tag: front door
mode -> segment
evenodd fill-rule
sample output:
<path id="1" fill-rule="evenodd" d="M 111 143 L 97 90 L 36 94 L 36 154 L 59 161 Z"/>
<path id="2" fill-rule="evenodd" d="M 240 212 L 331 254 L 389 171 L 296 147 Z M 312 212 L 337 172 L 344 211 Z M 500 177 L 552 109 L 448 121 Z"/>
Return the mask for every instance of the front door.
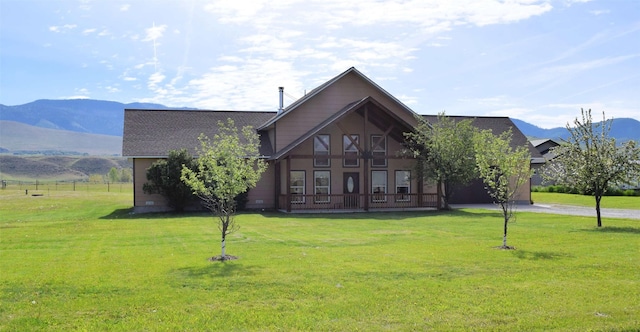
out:
<path id="1" fill-rule="evenodd" d="M 353 209 L 359 207 L 359 172 L 347 172 L 343 174 L 343 184 L 344 204 L 344 208 L 348 208 Z"/>

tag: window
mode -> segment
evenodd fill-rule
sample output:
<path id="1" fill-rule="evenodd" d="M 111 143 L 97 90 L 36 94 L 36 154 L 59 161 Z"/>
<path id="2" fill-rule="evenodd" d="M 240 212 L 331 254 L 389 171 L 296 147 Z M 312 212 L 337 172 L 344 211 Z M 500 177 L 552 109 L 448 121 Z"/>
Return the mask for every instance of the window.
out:
<path id="1" fill-rule="evenodd" d="M 359 135 L 343 135 L 343 154 L 344 152 L 343 166 L 348 167 L 355 167 L 359 166 L 358 151 Z"/>
<path id="2" fill-rule="evenodd" d="M 330 171 L 314 171 L 314 203 L 330 203 L 330 198 L 329 196 L 330 192 Z"/>
<path id="3" fill-rule="evenodd" d="M 372 167 L 387 167 L 387 162 L 386 157 L 387 151 L 386 136 L 378 135 L 371 135 L 372 160 L 371 163 Z"/>
<path id="4" fill-rule="evenodd" d="M 314 137 L 314 155 L 315 156 L 314 161 L 314 166 L 319 167 L 326 167 L 330 166 L 330 160 L 328 157 L 330 154 L 330 136 L 325 134 L 321 134 Z M 327 158 L 318 158 L 317 156 L 327 156 Z"/>
<path id="5" fill-rule="evenodd" d="M 305 171 L 290 171 L 290 183 L 291 203 L 305 203 Z"/>
<path id="6" fill-rule="evenodd" d="M 410 191 L 411 193 L 410 186 L 411 176 L 410 171 L 395 171 L 396 201 L 410 201 Z"/>
<path id="7" fill-rule="evenodd" d="M 371 178 L 372 202 L 386 202 L 387 184 L 387 171 L 372 171 L 371 174 L 372 174 Z"/>

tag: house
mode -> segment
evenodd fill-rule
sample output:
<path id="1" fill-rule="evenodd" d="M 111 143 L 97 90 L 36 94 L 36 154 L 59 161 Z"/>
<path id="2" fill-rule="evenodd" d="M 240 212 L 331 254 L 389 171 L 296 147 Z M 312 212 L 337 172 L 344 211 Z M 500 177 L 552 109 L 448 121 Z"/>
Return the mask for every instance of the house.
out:
<path id="1" fill-rule="evenodd" d="M 544 159 L 544 163 L 552 161 L 556 157 L 552 151 L 552 149 L 560 145 L 558 141 L 551 139 L 538 139 L 536 140 L 531 140 L 530 143 L 542 157 Z M 547 185 L 554 183 L 549 183 L 544 180 L 541 175 L 542 169 L 542 164 L 538 167 L 534 167 L 534 174 L 531 179 L 531 186 Z"/>
<path id="2" fill-rule="evenodd" d="M 512 134 L 511 143 L 512 147 L 523 146 L 527 146 L 531 155 L 530 165 L 532 169 L 538 169 L 545 163 L 544 159 L 536 149 L 530 143 L 527 138 L 516 126 L 509 117 L 481 117 L 459 116 L 447 116 L 457 122 L 463 120 L 470 119 L 473 126 L 481 130 L 491 130 L 494 135 L 499 135 L 504 132 L 510 130 Z M 488 203 L 492 203 L 493 199 L 488 194 L 485 189 L 485 185 L 480 178 L 473 180 L 469 185 L 455 187 L 450 202 L 452 204 Z M 530 203 L 530 190 L 531 182 L 522 186 L 517 197 L 518 203 Z M 423 115 L 424 119 L 431 123 L 436 123 L 439 118 L 435 115 Z"/>
<path id="3" fill-rule="evenodd" d="M 439 208 L 438 188 L 417 178 L 413 171 L 414 160 L 399 155 L 404 143 L 404 133 L 412 130 L 417 123 L 416 113 L 356 69 L 351 68 L 311 91 L 287 107 L 282 109 L 282 88 L 280 92 L 281 108 L 276 112 L 146 110 L 126 109 L 123 140 L 123 156 L 133 159 L 134 179 L 134 207 L 137 212 L 167 210 L 163 196 L 143 193 L 142 187 L 146 179 L 146 170 L 157 158 L 165 158 L 172 149 L 189 148 L 194 155 L 198 143 L 197 137 L 201 133 L 213 138 L 217 122 L 232 118 L 238 127 L 250 125 L 256 129 L 261 141 L 260 155 L 268 162 L 268 168 L 255 188 L 249 190 L 247 208 L 289 211 L 369 211 L 395 209 Z M 478 118 L 480 123 L 492 126 L 498 122 L 501 127 L 497 131 L 510 127 L 522 135 L 508 118 Z M 523 191 L 520 200 L 530 202 L 530 191 Z M 468 203 L 472 203 L 474 195 L 469 195 Z"/>

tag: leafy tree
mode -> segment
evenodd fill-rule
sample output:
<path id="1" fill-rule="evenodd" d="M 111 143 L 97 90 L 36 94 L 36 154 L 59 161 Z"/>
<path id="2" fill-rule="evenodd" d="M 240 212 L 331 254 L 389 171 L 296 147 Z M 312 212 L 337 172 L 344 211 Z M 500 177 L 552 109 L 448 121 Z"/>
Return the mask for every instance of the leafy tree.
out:
<path id="1" fill-rule="evenodd" d="M 103 183 L 104 181 L 104 176 L 101 174 L 95 174 L 95 173 L 89 175 L 88 182 L 93 183 Z"/>
<path id="2" fill-rule="evenodd" d="M 197 166 L 195 170 L 186 167 L 182 168 L 182 179 L 202 201 L 204 206 L 210 210 L 218 219 L 218 226 L 221 233 L 221 254 L 218 259 L 225 261 L 229 258 L 226 254 L 226 236 L 239 228 L 234 219 L 237 206 L 236 197 L 251 188 L 255 187 L 262 174 L 267 168 L 266 162 L 259 158 L 259 137 L 251 126 L 242 127 L 241 136 L 232 119 L 228 119 L 226 124 L 218 121 L 218 132 L 214 137 L 212 141 L 202 133 L 199 138 L 201 146 L 198 150 Z"/>
<path id="3" fill-rule="evenodd" d="M 155 162 L 147 169 L 146 178 L 148 182 L 143 185 L 143 191 L 148 194 L 160 194 L 165 197 L 169 206 L 178 212 L 182 212 L 189 203 L 195 199 L 190 187 L 181 180 L 183 166 L 191 169 L 195 169 L 195 162 L 193 158 L 186 149 L 170 151 L 167 159 L 162 159 Z"/>
<path id="4" fill-rule="evenodd" d="M 130 168 L 123 168 L 121 169 L 120 180 L 122 182 L 131 182 L 132 180 L 132 172 Z"/>
<path id="5" fill-rule="evenodd" d="M 566 127 L 570 133 L 570 137 L 552 150 L 557 157 L 548 165 L 543 174 L 547 178 L 574 188 L 585 194 L 590 194 L 594 196 L 596 205 L 597 227 L 602 227 L 600 205 L 602 197 L 612 185 L 631 183 L 640 176 L 640 150 L 635 141 L 630 141 L 618 146 L 614 138 L 608 136 L 613 121 L 606 119 L 603 111 L 603 121 L 599 123 L 593 123 L 590 109 L 586 112 L 581 108 L 582 122 L 577 117 L 572 128 L 568 122 Z"/>
<path id="6" fill-rule="evenodd" d="M 504 220 L 502 249 L 514 249 L 507 245 L 507 233 L 509 221 L 513 219 L 515 210 L 515 198 L 521 188 L 532 175 L 530 167 L 530 152 L 526 146 L 520 146 L 515 149 L 511 147 L 511 141 L 512 135 L 511 130 L 504 132 L 498 136 L 494 135 L 490 130 L 485 130 L 476 134 L 474 141 L 477 169 L 488 193 L 500 207 Z"/>
<path id="7" fill-rule="evenodd" d="M 120 173 L 119 173 L 117 168 L 113 167 L 109 170 L 109 171 L 107 175 L 108 180 L 112 183 L 119 182 L 120 178 Z"/>
<path id="8" fill-rule="evenodd" d="M 449 209 L 449 202 L 454 193 L 454 186 L 467 184 L 476 177 L 475 153 L 473 143 L 474 133 L 478 131 L 472 125 L 472 119 L 457 121 L 440 112 L 437 122 L 430 123 L 417 115 L 418 125 L 413 132 L 404 133 L 408 140 L 409 154 L 418 160 L 416 170 L 419 176 L 428 181 L 435 181 L 439 187 L 443 187 L 442 197 L 445 209 Z"/>

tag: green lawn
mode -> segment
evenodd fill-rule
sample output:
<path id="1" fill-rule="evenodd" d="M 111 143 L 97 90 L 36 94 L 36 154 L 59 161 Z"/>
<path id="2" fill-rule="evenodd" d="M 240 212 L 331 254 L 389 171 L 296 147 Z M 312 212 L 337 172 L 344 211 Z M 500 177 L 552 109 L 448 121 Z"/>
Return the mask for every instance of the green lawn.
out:
<path id="1" fill-rule="evenodd" d="M 577 205 L 575 206 L 586 206 L 595 208 L 595 198 L 592 196 L 572 194 L 539 192 L 532 192 L 532 199 L 535 203 L 546 204 Z M 601 201 L 601 208 L 635 209 L 640 209 L 640 196 L 604 196 Z"/>
<path id="2" fill-rule="evenodd" d="M 1 191 L 0 196 L 0 331 L 71 330 L 172 331 L 232 330 L 330 330 L 334 331 L 423 330 L 575 331 L 596 330 L 608 331 L 637 330 L 640 326 L 640 220 L 605 219 L 606 228 L 596 229 L 592 218 L 520 213 L 510 228 L 509 244 L 518 248 L 511 251 L 494 249 L 501 244 L 501 221 L 498 212 L 482 210 L 463 210 L 452 212 L 390 213 L 327 215 L 244 214 L 237 217 L 242 229 L 230 236 L 226 249 L 240 260 L 210 263 L 206 258 L 219 254 L 219 234 L 210 216 L 199 214 L 181 216 L 168 214 L 128 215 L 132 194 L 71 192 L 34 197 L 15 191 Z"/>

